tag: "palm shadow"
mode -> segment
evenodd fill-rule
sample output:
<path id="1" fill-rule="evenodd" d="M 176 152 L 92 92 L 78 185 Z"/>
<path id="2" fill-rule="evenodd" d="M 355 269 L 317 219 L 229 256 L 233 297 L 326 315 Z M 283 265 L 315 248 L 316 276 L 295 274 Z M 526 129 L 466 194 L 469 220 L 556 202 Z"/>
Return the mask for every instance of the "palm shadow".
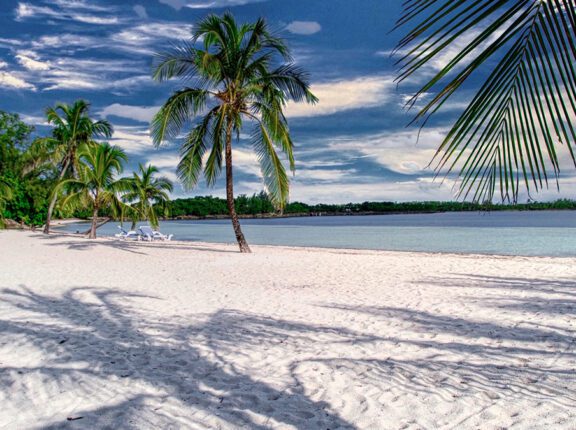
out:
<path id="1" fill-rule="evenodd" d="M 55 242 L 47 244 L 48 246 L 61 247 L 66 247 L 67 249 L 79 251 L 88 251 L 100 248 L 111 248 L 125 252 L 143 255 L 147 255 L 147 250 L 152 248 L 167 249 L 186 251 L 195 251 L 217 253 L 238 253 L 237 251 L 229 249 L 221 249 L 223 248 L 214 249 L 181 242 L 170 242 L 158 241 L 150 242 L 130 240 L 113 240 L 109 238 L 100 238 L 97 240 L 86 239 L 83 235 L 73 234 L 55 234 L 45 235 L 39 234 L 38 238 L 48 241 L 53 241 Z M 54 240 L 60 238 L 64 238 L 68 239 L 72 237 L 76 239 L 72 240 L 62 241 L 55 241 Z"/>
<path id="2" fill-rule="evenodd" d="M 200 426 L 202 421 L 195 422 L 199 414 L 212 415 L 233 428 L 246 427 L 257 429 L 270 428 L 267 423 L 298 428 L 353 428 L 324 402 L 311 400 L 305 393 L 301 383 L 294 381 L 285 390 L 274 387 L 247 374 L 225 358 L 226 353 L 237 353 L 254 345 L 276 345 L 283 339 L 293 337 L 303 342 L 311 342 L 314 335 L 320 333 L 335 334 L 335 328 L 294 323 L 236 311 L 220 311 L 197 319 L 196 323 L 189 323 L 192 317 L 177 321 L 143 320 L 130 311 L 128 303 L 144 296 L 121 293 L 115 290 L 82 287 L 71 289 L 60 297 L 38 294 L 22 286 L 17 290 L 6 289 L 0 292 L 5 305 L 15 308 L 29 316 L 25 321 L 0 319 L 0 332 L 5 340 L 12 336 L 24 338 L 50 358 L 44 365 L 35 367 L 4 367 L 0 369 L 0 384 L 7 387 L 16 384 L 28 374 L 41 374 L 46 383 L 62 387 L 81 384 L 96 387 L 93 393 L 96 397 L 115 384 L 121 383 L 129 387 L 152 386 L 167 398 L 181 402 L 190 415 L 176 418 L 160 408 L 152 412 L 146 410 L 151 403 L 164 401 L 158 394 L 136 392 L 112 405 L 104 401 L 102 406 L 73 412 L 78 421 L 67 421 L 66 412 L 60 420 L 43 423 L 43 428 L 165 428 L 171 426 Z M 337 331 L 340 336 L 357 337 L 359 333 Z"/>

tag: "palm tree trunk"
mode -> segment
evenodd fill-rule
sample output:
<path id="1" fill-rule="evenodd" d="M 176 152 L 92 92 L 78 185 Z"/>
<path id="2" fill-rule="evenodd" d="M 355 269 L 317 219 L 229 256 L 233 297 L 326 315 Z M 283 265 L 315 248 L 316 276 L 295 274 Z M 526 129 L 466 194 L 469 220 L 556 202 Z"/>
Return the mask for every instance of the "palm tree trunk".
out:
<path id="1" fill-rule="evenodd" d="M 95 204 L 94 208 L 91 227 L 89 235 L 89 239 L 95 239 L 96 237 L 96 231 L 98 227 L 98 208 Z"/>
<path id="2" fill-rule="evenodd" d="M 241 253 L 251 253 L 251 250 L 242 232 L 238 217 L 236 212 L 234 203 L 233 182 L 232 157 L 232 148 L 231 144 L 232 136 L 232 125 L 231 121 L 228 125 L 226 135 L 225 157 L 226 167 L 226 188 L 227 204 L 233 227 L 235 234 Z"/>
<path id="3" fill-rule="evenodd" d="M 48 209 L 47 216 L 43 232 L 45 234 L 50 234 L 50 226 L 52 214 L 56 204 L 57 200 L 57 194 L 55 193 L 53 195 Z M 61 171 L 58 180 L 58 184 L 63 179 L 68 169 L 69 165 L 69 158 L 65 163 Z"/>

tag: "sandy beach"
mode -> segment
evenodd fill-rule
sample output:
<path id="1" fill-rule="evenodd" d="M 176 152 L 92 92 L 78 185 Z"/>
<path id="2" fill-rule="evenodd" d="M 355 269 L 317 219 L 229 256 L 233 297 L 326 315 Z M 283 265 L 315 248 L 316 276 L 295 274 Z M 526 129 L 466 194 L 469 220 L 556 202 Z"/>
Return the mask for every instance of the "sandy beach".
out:
<path id="1" fill-rule="evenodd" d="M 478 256 L 308 249 L 254 246 L 252 255 L 239 255 L 236 246 L 190 243 L 128 243 L 107 239 L 89 240 L 67 236 L 11 231 L 0 232 L 0 429 L 70 428 L 303 429 L 427 429 L 576 428 L 576 259 Z"/>

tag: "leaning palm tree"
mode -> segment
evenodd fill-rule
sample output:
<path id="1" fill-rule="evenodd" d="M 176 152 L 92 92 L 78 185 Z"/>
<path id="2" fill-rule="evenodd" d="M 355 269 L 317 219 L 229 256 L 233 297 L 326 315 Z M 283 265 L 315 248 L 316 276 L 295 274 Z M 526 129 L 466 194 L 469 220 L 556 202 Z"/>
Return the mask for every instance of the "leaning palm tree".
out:
<path id="1" fill-rule="evenodd" d="M 413 26 L 399 44 L 397 52 L 401 52 L 399 82 L 407 79 L 439 58 L 447 63 L 416 93 L 409 104 L 413 104 L 422 95 L 434 93 L 415 119 L 424 125 L 431 115 L 438 111 L 471 76 L 480 76 L 483 84 L 445 138 L 436 155 L 438 171 L 450 172 L 457 168 L 460 172 L 460 196 L 491 201 L 497 189 L 503 200 L 516 202 L 523 183 L 528 194 L 546 188 L 551 180 L 558 184 L 560 169 L 559 144 L 566 145 L 570 160 L 576 165 L 575 149 L 576 139 L 576 7 L 575 0 L 480 0 L 467 2 L 446 0 L 407 0 L 404 4 L 404 12 L 397 26 Z M 455 55 L 448 55 L 447 50 L 458 48 Z M 477 73 L 487 72 L 487 79 Z"/>
<path id="2" fill-rule="evenodd" d="M 131 206 L 129 212 L 132 216 L 133 225 L 131 229 L 135 229 L 135 222 L 139 219 L 148 220 L 153 228 L 158 228 L 159 224 L 158 222 L 157 207 L 165 205 L 170 199 L 169 194 L 174 189 L 171 181 L 164 177 L 157 177 L 154 175 L 160 171 L 154 166 L 150 165 L 146 166 L 139 164 L 138 172 L 133 172 L 133 177 L 126 180 L 128 188 L 128 192 L 123 195 L 122 200 Z"/>
<path id="3" fill-rule="evenodd" d="M 57 196 L 64 193 L 62 206 L 76 208 L 91 208 L 93 213 L 89 238 L 96 239 L 96 231 L 98 224 L 98 216 L 101 209 L 109 208 L 115 213 L 119 213 L 123 205 L 119 196 L 128 189 L 125 179 L 115 180 L 116 175 L 123 171 L 123 163 L 128 159 L 125 153 L 121 148 L 105 143 L 95 145 L 82 145 L 78 151 L 78 166 L 77 177 L 61 181 L 57 186 L 55 192 Z"/>
<path id="4" fill-rule="evenodd" d="M 94 121 L 88 116 L 90 104 L 83 100 L 78 100 L 72 105 L 60 103 L 54 108 L 48 108 L 46 112 L 48 123 L 55 125 L 52 138 L 48 139 L 52 152 L 52 157 L 59 166 L 58 183 L 69 175 L 74 176 L 78 166 L 77 150 L 80 146 L 100 137 L 111 137 L 113 130 L 111 124 L 104 120 Z M 44 233 L 49 234 L 52 214 L 56 204 L 56 193 L 54 193 L 48 209 Z"/>
<path id="5" fill-rule="evenodd" d="M 310 91 L 307 76 L 300 68 L 292 64 L 289 50 L 282 40 L 272 35 L 264 19 L 258 19 L 255 23 L 238 25 L 230 12 L 222 16 L 210 15 L 196 25 L 190 42 L 183 42 L 171 51 L 159 55 L 153 78 L 160 82 L 179 77 L 188 85 L 172 95 L 153 119 L 151 127 L 153 141 L 157 145 L 166 140 L 176 139 L 189 122 L 195 121 L 181 147 L 181 159 L 178 165 L 178 176 L 187 189 L 197 185 L 202 167 L 208 185 L 213 186 L 221 171 L 224 160 L 226 171 L 226 190 L 227 204 L 240 252 L 251 252 L 240 226 L 234 205 L 232 140 L 238 140 L 245 121 L 253 127 L 252 142 L 259 159 L 265 187 L 275 205 L 281 210 L 287 200 L 289 192 L 289 180 L 277 150 L 282 150 L 288 159 L 291 170 L 294 171 L 293 145 L 283 109 L 289 100 L 314 103 L 318 100 Z"/>

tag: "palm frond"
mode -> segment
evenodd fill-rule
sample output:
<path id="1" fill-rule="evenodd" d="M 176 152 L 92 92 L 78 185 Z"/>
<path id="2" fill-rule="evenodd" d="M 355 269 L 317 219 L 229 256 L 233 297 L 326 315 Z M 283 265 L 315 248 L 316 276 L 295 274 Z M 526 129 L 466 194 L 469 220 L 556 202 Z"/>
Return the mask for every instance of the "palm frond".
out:
<path id="1" fill-rule="evenodd" d="M 451 172 L 458 168 L 461 179 L 458 196 L 478 200 L 492 199 L 496 189 L 503 200 L 517 201 L 523 183 L 528 193 L 549 187 L 551 180 L 557 185 L 560 172 L 558 144 L 565 144 L 572 162 L 576 167 L 576 158 L 574 153 L 576 110 L 576 31 L 574 16 L 575 0 L 477 0 L 473 2 L 454 2 L 446 0 L 409 0 L 404 7 L 405 11 L 398 23 L 401 27 L 414 22 L 414 27 L 399 43 L 398 50 L 404 54 L 400 61 L 399 81 L 407 79 L 446 51 L 458 38 L 468 38 L 472 41 L 459 52 L 416 93 L 410 104 L 423 94 L 436 90 L 436 94 L 415 117 L 423 126 L 476 71 L 489 71 L 489 76 L 441 144 L 436 155 L 437 171 Z"/>
<path id="2" fill-rule="evenodd" d="M 195 88 L 185 88 L 173 94 L 162 107 L 152 120 L 151 127 L 151 134 L 155 145 L 159 146 L 164 140 L 176 138 L 186 123 L 194 116 L 204 109 L 206 105 L 208 94 L 206 90 Z"/>
<path id="3" fill-rule="evenodd" d="M 252 141 L 254 149 L 257 154 L 267 192 L 272 202 L 277 209 L 282 210 L 287 202 L 289 197 L 289 180 L 281 160 L 275 150 L 273 141 L 269 132 L 262 123 L 258 123 L 252 135 Z"/>

